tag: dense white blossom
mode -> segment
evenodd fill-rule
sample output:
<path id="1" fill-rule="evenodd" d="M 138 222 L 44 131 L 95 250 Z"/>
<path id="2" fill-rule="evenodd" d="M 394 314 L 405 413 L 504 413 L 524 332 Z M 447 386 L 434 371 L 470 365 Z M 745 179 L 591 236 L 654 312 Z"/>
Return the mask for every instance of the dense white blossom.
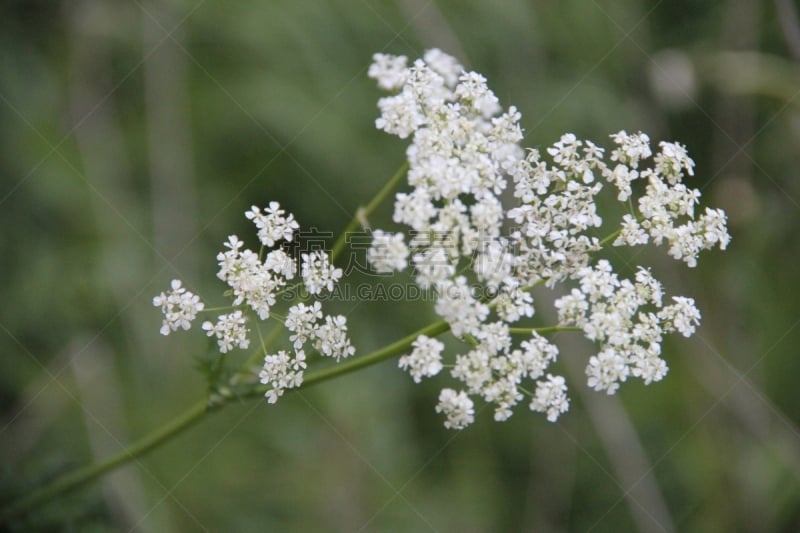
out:
<path id="1" fill-rule="evenodd" d="M 275 249 L 268 253 L 264 262 L 265 267 L 269 270 L 287 280 L 294 278 L 297 268 L 296 261 L 283 250 L 281 249 Z"/>
<path id="2" fill-rule="evenodd" d="M 436 312 L 449 323 L 453 334 L 460 337 L 466 334 L 475 334 L 489 313 L 489 307 L 474 297 L 465 277 L 460 275 L 454 280 L 446 279 L 437 285 L 437 299 L 435 305 Z"/>
<path id="3" fill-rule="evenodd" d="M 396 233 L 394 234 L 386 233 L 381 230 L 375 230 L 372 235 L 372 241 L 366 257 L 376 272 L 385 273 L 404 270 L 407 265 L 407 259 L 409 255 L 409 250 L 404 241 L 406 236 L 402 233 Z"/>
<path id="4" fill-rule="evenodd" d="M 649 240 L 649 235 L 641 226 L 638 220 L 629 214 L 625 214 L 621 224 L 620 232 L 613 244 L 615 246 L 627 245 L 628 246 L 634 246 L 647 244 Z"/>
<path id="5" fill-rule="evenodd" d="M 604 391 L 608 394 L 613 394 L 619 388 L 619 383 L 624 382 L 627 378 L 629 371 L 626 360 L 620 355 L 612 349 L 605 349 L 596 356 L 592 356 L 586 368 L 586 373 L 588 377 L 588 386 L 598 391 Z"/>
<path id="6" fill-rule="evenodd" d="M 216 339 L 219 351 L 224 354 L 236 348 L 247 349 L 250 345 L 249 334 L 252 322 L 274 318 L 272 310 L 278 302 L 278 296 L 287 291 L 287 282 L 297 276 L 297 260 L 285 248 L 275 247 L 281 240 L 292 241 L 299 226 L 291 213 L 286 213 L 277 202 L 272 202 L 263 210 L 254 206 L 244 214 L 254 222 L 262 248 L 259 254 L 246 248 L 244 242 L 236 235 L 230 235 L 216 258 L 218 265 L 217 277 L 226 283 L 230 289 L 225 294 L 231 298 L 232 311 L 219 315 L 215 321 L 205 321 L 202 325 L 208 336 Z M 320 301 L 297 302 L 289 307 L 287 315 L 281 319 L 282 324 L 290 333 L 293 351 L 282 350 L 266 354 L 259 375 L 260 382 L 268 386 L 265 395 L 269 403 L 275 403 L 285 390 L 298 387 L 302 384 L 307 363 L 306 353 L 308 349 L 316 350 L 319 354 L 339 360 L 356 353 L 347 335 L 348 330 L 346 318 L 340 315 L 324 315 Z M 182 287 L 180 280 L 173 280 L 171 290 L 153 298 L 153 304 L 160 307 L 164 315 L 164 321 L 161 331 L 166 334 L 179 328 L 189 329 L 191 322 L 205 307 L 198 297 Z M 301 274 L 306 289 L 313 295 L 332 290 L 342 276 L 342 270 L 334 267 L 326 252 L 316 251 L 301 254 L 302 263 Z M 398 240 L 402 243 L 403 235 L 399 234 Z"/>
<path id="7" fill-rule="evenodd" d="M 331 265 L 327 254 L 322 251 L 318 250 L 313 252 L 301 254 L 302 260 L 302 276 L 305 286 L 309 293 L 314 295 L 319 294 L 324 290 L 333 291 L 334 285 L 342 276 L 342 270 Z"/>
<path id="8" fill-rule="evenodd" d="M 202 325 L 202 329 L 206 331 L 209 337 L 213 336 L 217 338 L 219 349 L 221 353 L 226 353 L 236 347 L 241 349 L 245 349 L 249 347 L 248 330 L 246 326 L 247 319 L 243 315 L 241 310 L 237 310 L 229 314 L 224 314 L 219 316 L 216 323 L 205 321 Z"/>
<path id="9" fill-rule="evenodd" d="M 225 244 L 227 251 L 218 253 L 217 257 L 219 268 L 217 276 L 231 287 L 234 298 L 233 305 L 247 304 L 263 321 L 269 317 L 270 309 L 275 303 L 275 292 L 285 285 L 285 278 L 274 274 L 274 265 L 269 265 L 261 261 L 258 255 L 249 249 L 242 250 L 244 243 L 233 234 Z M 280 265 L 281 270 L 285 270 L 285 265 Z M 273 255 L 273 264 L 275 259 Z"/>
<path id="10" fill-rule="evenodd" d="M 342 358 L 347 358 L 355 353 L 355 349 L 351 344 L 347 334 L 346 316 L 338 315 L 336 316 L 325 316 L 324 324 L 321 324 L 314 333 L 315 338 L 314 347 L 323 355 L 334 358 L 337 362 Z"/>
<path id="11" fill-rule="evenodd" d="M 152 302 L 154 306 L 160 307 L 164 317 L 160 331 L 161 335 L 167 335 L 172 331 L 176 331 L 180 328 L 187 330 L 191 328 L 191 322 L 195 319 L 196 315 L 204 309 L 204 304 L 200 300 L 199 296 L 194 294 L 183 287 L 181 281 L 176 279 L 171 281 L 171 290 L 154 297 Z"/>
<path id="12" fill-rule="evenodd" d="M 677 331 L 686 337 L 690 337 L 694 332 L 701 319 L 701 315 L 695 306 L 695 301 L 691 298 L 674 296 L 672 298 L 675 303 L 665 307 L 658 313 L 658 317 L 662 320 L 666 331 Z"/>
<path id="13" fill-rule="evenodd" d="M 524 374 L 531 379 L 537 379 L 542 376 L 551 363 L 555 361 L 558 354 L 558 349 L 559 348 L 537 333 L 533 333 L 530 339 L 522 342 L 520 346 L 523 349 L 519 352 L 520 358 L 520 366 L 524 370 Z"/>
<path id="14" fill-rule="evenodd" d="M 521 148 L 520 114 L 514 106 L 504 109 L 482 75 L 467 71 L 453 58 L 436 49 L 411 63 L 403 56 L 376 55 L 370 73 L 380 87 L 394 92 L 379 101 L 378 129 L 409 140 L 407 179 L 411 190 L 397 193 L 393 221 L 409 227 L 408 262 L 401 234 L 376 230 L 368 258 L 379 273 L 401 269 L 408 263 L 419 287 L 436 291 L 435 312 L 447 322 L 453 335 L 469 346 L 455 357 L 450 374 L 465 387 L 459 392 L 444 388 L 436 411 L 446 414 L 445 426 L 461 428 L 473 420 L 472 396 L 493 405 L 495 420 L 507 420 L 516 404 L 528 395 L 531 410 L 543 412 L 551 422 L 569 407 L 564 377 L 547 373 L 559 350 L 538 333 L 516 345 L 509 325 L 536 315 L 531 290 L 540 284 L 559 291 L 555 304 L 559 321 L 556 329 L 573 328 L 598 345 L 598 353 L 589 357 L 586 369 L 589 387 L 611 394 L 631 375 L 649 383 L 662 379 L 668 368 L 660 353 L 663 336 L 673 331 L 689 336 L 701 319 L 692 299 L 672 296 L 672 304 L 664 306 L 665 289 L 649 270 L 639 267 L 632 280 L 617 275 L 610 260 L 593 258 L 607 243 L 614 246 L 665 245 L 668 255 L 695 267 L 699 251 L 730 244 L 724 211 L 707 208 L 696 217 L 701 192 L 682 183 L 684 177 L 694 175 L 694 163 L 681 143 L 660 142 L 655 155 L 648 134 L 620 132 L 610 135 L 614 146 L 608 150 L 568 132 L 545 150 Z M 442 347 L 422 335 L 400 362 L 417 381 L 442 364 Z M 609 232 L 596 206 L 605 187 L 628 210 Z M 500 195 L 511 185 L 516 205 L 507 206 Z"/>
<path id="15" fill-rule="evenodd" d="M 561 414 L 567 411 L 569 407 L 569 400 L 567 396 L 567 388 L 565 379 L 561 376 L 556 376 L 548 374 L 546 379 L 538 381 L 532 398 L 529 407 L 533 411 L 546 413 L 547 420 L 551 422 L 555 422 Z"/>
<path id="16" fill-rule="evenodd" d="M 270 385 L 265 395 L 269 403 L 276 403 L 277 399 L 282 396 L 286 389 L 296 388 L 303 384 L 304 371 L 307 367 L 305 353 L 301 350 L 296 351 L 293 358 L 286 351 L 281 350 L 273 355 L 267 354 L 264 359 L 263 366 L 259 374 L 260 383 Z"/>
<path id="17" fill-rule="evenodd" d="M 386 54 L 377 53 L 373 55 L 373 62 L 369 68 L 368 72 L 368 76 L 376 80 L 380 88 L 386 90 L 394 90 L 400 88 L 405 82 L 407 78 L 407 71 L 406 66 L 407 62 L 407 58 L 403 56 L 394 56 Z"/>
<path id="18" fill-rule="evenodd" d="M 379 99 L 376 128 L 408 140 L 407 190 L 395 194 L 393 222 L 406 226 L 409 232 L 375 230 L 365 255 L 378 274 L 410 269 L 417 285 L 435 296 L 434 309 L 463 348 L 447 355 L 442 341 L 420 334 L 398 362 L 417 383 L 446 369 L 458 386 L 441 390 L 435 411 L 444 415 L 446 428 L 461 429 L 474 422 L 476 400 L 492 407 L 495 421 L 507 420 L 522 401 L 552 422 L 569 409 L 566 380 L 552 370 L 560 350 L 544 333 L 578 331 L 595 346 L 584 367 L 588 387 L 612 395 L 630 378 L 648 384 L 662 380 L 669 370 L 661 349 L 666 334 L 693 335 L 702 318 L 692 298 L 671 295 L 648 268 L 628 266 L 618 270 L 605 247 L 660 245 L 669 256 L 694 268 L 702 250 L 725 249 L 731 243 L 724 211 L 701 206 L 701 192 L 683 181 L 695 174 L 695 164 L 681 143 L 660 142 L 654 150 L 646 133 L 614 132 L 609 150 L 569 132 L 542 150 L 522 148 L 521 114 L 514 106 L 504 108 L 481 74 L 466 70 L 456 59 L 434 48 L 412 62 L 403 56 L 376 53 L 368 74 L 389 94 Z M 259 377 L 272 404 L 287 390 L 302 385 L 308 357 L 345 358 L 353 355 L 346 316 L 326 314 L 317 298 L 333 290 L 344 274 L 322 249 L 296 253 L 282 241 L 293 241 L 300 224 L 275 201 L 262 208 L 254 206 L 244 214 L 254 222 L 261 248 L 252 252 L 237 235 L 229 236 L 217 258 L 217 276 L 227 285 L 231 311 L 201 325 L 223 353 L 251 345 L 247 333 L 261 321 L 277 318 L 288 331 L 292 349 L 266 352 Z M 152 302 L 163 312 L 162 334 L 186 328 L 206 306 L 176 280 Z M 534 289 L 541 286 L 551 290 L 553 303 L 559 322 L 535 329 Z M 294 302 L 281 317 L 281 296 L 304 285 L 308 299 Z M 607 199 L 620 201 L 620 215 L 603 218 L 597 210 Z M 298 273 L 303 283 L 288 284 Z"/>
<path id="19" fill-rule="evenodd" d="M 676 185 L 684 176 L 684 171 L 690 176 L 694 176 L 694 161 L 689 157 L 685 146 L 679 143 L 671 143 L 663 141 L 659 143 L 661 150 L 654 158 L 655 169 L 660 175 L 664 176 L 671 185 Z"/>
<path id="20" fill-rule="evenodd" d="M 321 306 L 320 302 L 315 302 L 311 305 L 300 303 L 290 307 L 288 315 L 284 323 L 285 327 L 292 333 L 289 340 L 293 341 L 295 348 L 298 349 L 302 346 L 312 337 L 319 326 L 319 322 L 323 317 Z"/>
<path id="21" fill-rule="evenodd" d="M 650 146 L 650 140 L 648 135 L 641 132 L 629 135 L 625 130 L 622 130 L 610 136 L 617 146 L 611 153 L 610 160 L 634 169 L 638 168 L 639 162 L 650 157 L 652 153 Z"/>
<path id="22" fill-rule="evenodd" d="M 449 429 L 463 429 L 474 421 L 474 403 L 464 391 L 457 392 L 452 389 L 446 388 L 440 391 L 439 402 L 436 407 L 436 413 L 442 413 L 446 416 L 445 427 Z"/>
<path id="23" fill-rule="evenodd" d="M 428 337 L 424 335 L 421 335 L 412 343 L 413 349 L 411 353 L 401 357 L 399 361 L 399 367 L 408 371 L 416 383 L 420 383 L 423 377 L 432 377 L 439 373 L 442 369 L 441 353 L 444 348 L 444 344 L 436 339 Z"/>
<path id="24" fill-rule="evenodd" d="M 264 246 L 271 247 L 278 241 L 282 240 L 291 241 L 295 230 L 299 229 L 299 225 L 295 220 L 292 214 L 286 215 L 284 210 L 281 209 L 278 202 L 270 202 L 263 212 L 256 206 L 252 206 L 250 210 L 245 212 L 245 216 L 249 219 L 253 221 L 257 228 L 259 239 Z"/>

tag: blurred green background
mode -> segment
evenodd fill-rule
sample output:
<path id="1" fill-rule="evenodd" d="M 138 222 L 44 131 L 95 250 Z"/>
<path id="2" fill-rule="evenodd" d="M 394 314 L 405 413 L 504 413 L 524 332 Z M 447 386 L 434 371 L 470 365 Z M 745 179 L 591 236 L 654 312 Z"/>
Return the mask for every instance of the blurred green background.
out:
<path id="1" fill-rule="evenodd" d="M 563 337 L 561 365 L 573 384 L 571 410 L 555 425 L 521 407 L 510 421 L 497 425 L 485 411 L 466 432 L 447 432 L 433 409 L 443 377 L 418 387 L 391 362 L 282 399 L 275 407 L 256 400 L 230 406 L 164 446 L 97 483 L 40 509 L 16 528 L 85 531 L 797 531 L 800 526 L 800 289 L 800 97 L 800 27 L 794 1 L 604 1 L 362 1 L 118 2 L 5 0 L 0 7 L 0 285 L 4 301 L 0 311 L 0 498 L 4 503 L 66 471 L 111 454 L 177 415 L 206 394 L 193 356 L 210 348 L 201 331 L 160 337 L 160 317 L 150 300 L 177 276 L 212 301 L 221 294 L 214 256 L 230 232 L 254 242 L 244 209 L 275 199 L 295 214 L 302 226 L 338 232 L 404 160 L 405 143 L 373 129 L 379 92 L 365 74 L 374 51 L 419 57 L 426 48 L 439 47 L 486 76 L 503 104 L 519 106 L 529 146 L 544 147 L 567 131 L 609 146 L 607 134 L 625 129 L 685 143 L 698 164 L 693 184 L 703 189 L 704 203 L 727 209 L 733 241 L 728 253 L 707 252 L 693 271 L 655 250 L 639 256 L 674 293 L 695 296 L 705 321 L 694 339 L 671 339 L 664 348 L 671 372 L 663 382 L 647 387 L 631 381 L 614 398 L 584 390 L 581 363 L 592 348 Z M 345 302 L 331 308 L 348 314 L 353 342 L 362 355 L 433 320 L 423 304 Z M 387 204 L 370 220 L 376 227 L 392 227 Z"/>

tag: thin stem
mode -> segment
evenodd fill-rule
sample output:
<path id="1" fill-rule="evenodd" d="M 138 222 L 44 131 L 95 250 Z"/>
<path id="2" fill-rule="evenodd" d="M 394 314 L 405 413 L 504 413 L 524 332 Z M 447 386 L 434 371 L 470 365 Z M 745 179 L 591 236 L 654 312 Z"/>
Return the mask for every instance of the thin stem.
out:
<path id="1" fill-rule="evenodd" d="M 614 241 L 619 235 L 622 231 L 621 227 L 600 241 L 599 245 L 601 248 L 605 246 L 610 242 Z"/>
<path id="2" fill-rule="evenodd" d="M 247 377 L 251 373 L 251 369 L 266 355 L 267 351 L 283 331 L 283 324 L 277 323 L 270 331 L 266 338 L 261 339 L 261 349 L 256 349 L 240 368 L 238 372 L 233 376 L 232 380 L 233 384 Z"/>
<path id="3" fill-rule="evenodd" d="M 148 452 L 187 429 L 207 415 L 222 407 L 226 403 L 220 403 L 210 408 L 204 400 L 195 405 L 184 413 L 116 455 L 98 463 L 92 464 L 58 478 L 51 483 L 13 502 L 0 511 L 0 523 L 6 522 L 13 518 L 40 506 L 59 495 L 82 486 L 100 477 L 110 471 L 132 461 Z M 429 325 L 365 356 L 325 369 L 307 374 L 301 388 L 305 388 L 380 362 L 409 350 L 414 340 L 420 335 L 436 336 L 449 330 L 449 325 L 442 320 Z M 255 397 L 263 395 L 265 388 L 259 387 L 239 398 Z"/>
<path id="4" fill-rule="evenodd" d="M 18 515 L 35 508 L 59 495 L 88 483 L 112 470 L 136 459 L 195 424 L 211 411 L 207 406 L 207 402 L 203 401 L 196 404 L 188 410 L 163 426 L 111 458 L 79 469 L 71 473 L 58 478 L 50 484 L 33 492 L 26 496 L 15 501 L 0 511 L 0 522 L 5 522 Z"/>
<path id="5" fill-rule="evenodd" d="M 421 335 L 435 337 L 449 330 L 449 324 L 444 321 L 438 321 L 369 354 L 328 368 L 307 374 L 304 379 L 303 384 L 297 389 L 289 389 L 294 390 L 303 389 L 313 385 L 378 363 L 408 351 L 415 340 Z M 261 388 L 249 394 L 262 394 L 265 390 Z"/>
<path id="6" fill-rule="evenodd" d="M 394 190 L 397 185 L 405 176 L 409 167 L 408 162 L 405 162 L 377 194 L 372 199 L 365 207 L 359 207 L 356 213 L 339 237 L 333 246 L 331 253 L 331 263 L 334 263 L 343 250 L 346 244 L 347 235 L 356 230 L 363 225 L 367 218 L 389 195 Z"/>
<path id="7" fill-rule="evenodd" d="M 533 328 L 525 328 L 521 327 L 509 328 L 509 333 L 513 335 L 526 335 L 534 332 L 540 334 L 574 331 L 582 331 L 582 328 L 575 326 L 552 326 Z"/>
<path id="8" fill-rule="evenodd" d="M 199 312 L 204 313 L 215 313 L 221 311 L 226 311 L 231 310 L 236 308 L 237 307 L 231 305 L 229 306 L 208 307 Z"/>

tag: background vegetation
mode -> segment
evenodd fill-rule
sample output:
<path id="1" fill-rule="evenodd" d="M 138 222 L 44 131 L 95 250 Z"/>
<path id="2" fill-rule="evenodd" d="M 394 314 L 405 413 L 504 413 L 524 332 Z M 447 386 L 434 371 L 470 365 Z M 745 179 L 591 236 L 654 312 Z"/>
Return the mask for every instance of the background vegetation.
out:
<path id="1" fill-rule="evenodd" d="M 162 338 L 151 300 L 176 275 L 205 295 L 217 295 L 214 254 L 230 232 L 253 238 L 243 210 L 278 199 L 306 226 L 337 232 L 403 161 L 404 144 L 373 129 L 378 91 L 365 74 L 373 51 L 418 55 L 438 46 L 486 75 L 504 105 L 519 106 L 530 146 L 547 146 L 567 130 L 607 146 L 609 132 L 646 130 L 653 140 L 679 140 L 689 146 L 706 203 L 727 209 L 734 241 L 728 253 L 707 253 L 691 271 L 657 251 L 640 256 L 675 293 L 695 295 L 705 320 L 695 338 L 667 343 L 670 376 L 649 388 L 630 382 L 614 398 L 573 387 L 573 408 L 556 426 L 522 409 L 507 423 L 495 424 L 487 411 L 464 433 L 447 432 L 432 410 L 440 381 L 417 387 L 390 362 L 286 398 L 273 408 L 254 400 L 227 408 L 154 452 L 89 487 L 42 508 L 17 527 L 78 530 L 227 531 L 796 531 L 800 524 L 800 400 L 798 393 L 800 327 L 800 179 L 800 28 L 793 2 L 610 1 L 274 1 L 62 2 L 6 0 L 0 8 L 0 285 L 4 301 L 0 313 L 0 501 L 4 502 L 82 464 L 111 455 L 204 397 L 204 381 L 192 366 L 209 344 L 199 332 Z M 364 354 L 433 320 L 432 311 L 418 303 L 343 302 L 358 351 Z M 576 382 L 588 347 L 564 337 L 562 364 Z M 371 223 L 390 226 L 390 206 L 383 206 Z"/>

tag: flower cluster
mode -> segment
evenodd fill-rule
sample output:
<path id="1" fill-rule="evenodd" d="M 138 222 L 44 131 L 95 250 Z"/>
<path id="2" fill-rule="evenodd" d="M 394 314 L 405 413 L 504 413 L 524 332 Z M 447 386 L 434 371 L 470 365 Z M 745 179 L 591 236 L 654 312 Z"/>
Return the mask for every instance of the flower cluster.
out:
<path id="1" fill-rule="evenodd" d="M 593 258 L 606 245 L 667 244 L 669 255 L 695 267 L 699 251 L 716 247 L 724 250 L 729 242 L 724 211 L 707 208 L 701 216 L 694 215 L 701 193 L 682 184 L 683 177 L 694 175 L 694 164 L 682 144 L 661 142 L 654 156 L 647 134 L 619 132 L 610 136 L 615 146 L 607 156 L 605 148 L 567 133 L 543 152 L 523 149 L 519 112 L 512 106 L 505 111 L 480 74 L 466 71 L 455 59 L 435 49 L 409 65 L 406 57 L 376 54 L 369 72 L 381 88 L 395 93 L 380 99 L 376 128 L 410 141 L 407 151 L 409 192 L 397 193 L 393 220 L 408 227 L 412 238 L 406 248 L 402 234 L 375 231 L 368 258 L 378 272 L 400 270 L 411 264 L 418 285 L 436 290 L 435 311 L 470 348 L 448 365 L 442 364 L 442 344 L 421 335 L 411 352 L 399 361 L 417 382 L 450 366 L 450 375 L 461 383 L 461 390 L 443 389 L 436 410 L 446 416 L 445 427 L 461 429 L 474 420 L 474 396 L 493 406 L 495 420 L 507 420 L 514 406 L 527 397 L 530 408 L 554 422 L 569 406 L 565 379 L 550 370 L 558 355 L 558 347 L 531 328 L 514 328 L 514 334 L 527 330 L 528 339 L 515 344 L 510 325 L 535 315 L 532 290 L 541 284 L 564 294 L 555 301 L 560 323 L 548 330 L 578 329 L 599 348 L 586 365 L 588 386 L 611 394 L 631 375 L 650 383 L 662 379 L 668 369 L 660 354 L 663 335 L 676 331 L 689 337 L 701 318 L 690 298 L 674 297 L 667 306 L 662 286 L 647 269 L 639 268 L 633 281 L 619 278 L 609 261 Z M 597 196 L 609 185 L 629 211 L 605 239 L 597 235 L 604 222 L 597 210 Z M 511 184 L 517 205 L 506 207 L 500 195 Z M 635 200 L 633 183 L 643 182 L 644 193 Z"/>
<path id="2" fill-rule="evenodd" d="M 521 401 L 553 422 L 569 408 L 566 379 L 556 372 L 558 347 L 545 333 L 580 331 L 596 348 L 584 367 L 588 387 L 613 395 L 628 378 L 639 378 L 646 384 L 662 380 L 668 370 L 661 348 L 665 335 L 676 332 L 691 337 L 701 320 L 693 299 L 669 295 L 648 268 L 638 266 L 627 280 L 609 260 L 596 257 L 607 246 L 664 245 L 669 256 L 694 268 L 700 251 L 729 246 L 725 212 L 710 208 L 699 211 L 700 191 L 684 184 L 684 179 L 693 176 L 696 166 L 681 143 L 661 142 L 654 148 L 646 134 L 621 131 L 611 135 L 611 150 L 568 133 L 544 150 L 522 148 L 521 114 L 512 106 L 505 110 L 480 73 L 466 71 L 455 59 L 436 49 L 409 65 L 407 57 L 376 54 L 368 74 L 392 94 L 380 99 L 376 128 L 410 141 L 407 151 L 409 189 L 395 195 L 393 222 L 407 227 L 409 233 L 375 230 L 366 257 L 376 272 L 386 274 L 411 268 L 417 285 L 435 291 L 435 311 L 465 348 L 446 359 L 443 342 L 421 334 L 398 363 L 416 382 L 438 375 L 446 367 L 459 388 L 442 388 L 435 410 L 444 415 L 446 428 L 463 429 L 475 420 L 477 399 L 493 408 L 495 421 L 507 420 Z M 290 255 L 286 242 L 292 241 L 300 225 L 275 202 L 262 209 L 254 206 L 244 214 L 254 223 L 261 246 L 257 254 L 232 234 L 217 257 L 219 278 L 228 285 L 231 305 L 213 321 L 204 321 L 201 328 L 216 339 L 220 352 L 249 348 L 251 324 L 277 317 L 289 333 L 292 348 L 266 354 L 259 377 L 270 403 L 303 383 L 309 350 L 338 361 L 354 355 L 345 316 L 324 314 L 320 301 L 296 301 L 282 318 L 274 310 L 280 295 L 302 283 L 309 295 L 318 298 L 333 290 L 344 274 L 322 250 Z M 176 279 L 169 290 L 152 299 L 163 312 L 162 335 L 188 328 L 205 305 Z M 535 309 L 533 291 L 541 285 L 553 291 L 558 324 L 533 328 Z M 627 211 L 607 229 L 598 210 L 598 197 L 608 189 Z"/>
<path id="3" fill-rule="evenodd" d="M 666 362 L 661 358 L 661 342 L 664 334 L 677 331 L 687 337 L 692 335 L 700 319 L 700 314 L 691 298 L 673 297 L 674 304 L 664 306 L 662 285 L 645 269 L 640 267 L 633 282 L 626 279 L 620 280 L 607 260 L 601 260 L 593 267 L 587 267 L 580 272 L 580 288 L 573 288 L 570 294 L 556 300 L 555 305 L 558 311 L 561 324 L 574 325 L 581 328 L 586 338 L 598 344 L 600 349 L 598 354 L 590 358 L 586 371 L 590 388 L 613 394 L 629 375 L 641 378 L 646 384 L 661 380 L 667 372 Z"/>
<path id="4" fill-rule="evenodd" d="M 392 234 L 386 233 L 381 230 L 375 230 L 372 235 L 372 241 L 366 257 L 377 273 L 390 273 L 396 271 L 403 271 L 406 267 L 409 250 L 405 243 L 405 236 L 401 233 Z"/>
<path id="5" fill-rule="evenodd" d="M 176 279 L 171 281 L 171 290 L 167 293 L 162 292 L 161 294 L 153 298 L 153 306 L 160 307 L 164 317 L 160 333 L 166 335 L 181 328 L 187 331 L 191 326 L 191 322 L 195 319 L 196 315 L 204 309 L 204 305 L 200 300 L 198 296 L 182 287 L 182 282 Z"/>
<path id="6" fill-rule="evenodd" d="M 224 354 L 235 348 L 246 349 L 250 346 L 250 321 L 256 319 L 262 321 L 269 319 L 280 294 L 297 275 L 298 267 L 296 259 L 280 246 L 282 242 L 291 242 L 299 226 L 293 215 L 285 212 L 277 202 L 272 202 L 263 210 L 255 205 L 244 214 L 255 224 L 262 248 L 260 254 L 246 248 L 244 242 L 235 235 L 229 236 L 217 258 L 218 268 L 217 277 L 228 285 L 232 303 L 229 312 L 218 315 L 215 321 L 203 321 L 202 328 L 209 337 L 215 337 L 220 352 Z M 348 338 L 346 318 L 340 315 L 334 316 L 324 315 L 319 301 L 310 304 L 298 303 L 290 307 L 282 324 L 292 333 L 293 353 L 281 350 L 274 354 L 267 353 L 259 376 L 261 383 L 270 386 L 265 395 L 271 404 L 288 389 L 301 386 L 306 365 L 306 350 L 308 345 L 322 355 L 336 360 L 353 355 L 355 351 Z M 164 317 L 161 333 L 165 335 L 180 328 L 189 329 L 192 322 L 205 306 L 197 296 L 183 288 L 179 280 L 173 280 L 171 292 L 161 294 L 153 299 L 153 306 L 161 307 Z M 301 254 L 300 271 L 303 285 L 310 295 L 319 295 L 327 291 L 333 291 L 335 283 L 342 277 L 342 270 L 331 265 L 328 255 L 320 250 Z"/>
<path id="7" fill-rule="evenodd" d="M 441 352 L 444 350 L 444 344 L 436 339 L 427 337 L 426 335 L 420 335 L 412 344 L 414 349 L 411 353 L 400 358 L 399 363 L 400 368 L 404 369 L 408 369 L 415 382 L 420 383 L 423 377 L 427 377 L 434 376 L 440 372 L 442 368 Z"/>

